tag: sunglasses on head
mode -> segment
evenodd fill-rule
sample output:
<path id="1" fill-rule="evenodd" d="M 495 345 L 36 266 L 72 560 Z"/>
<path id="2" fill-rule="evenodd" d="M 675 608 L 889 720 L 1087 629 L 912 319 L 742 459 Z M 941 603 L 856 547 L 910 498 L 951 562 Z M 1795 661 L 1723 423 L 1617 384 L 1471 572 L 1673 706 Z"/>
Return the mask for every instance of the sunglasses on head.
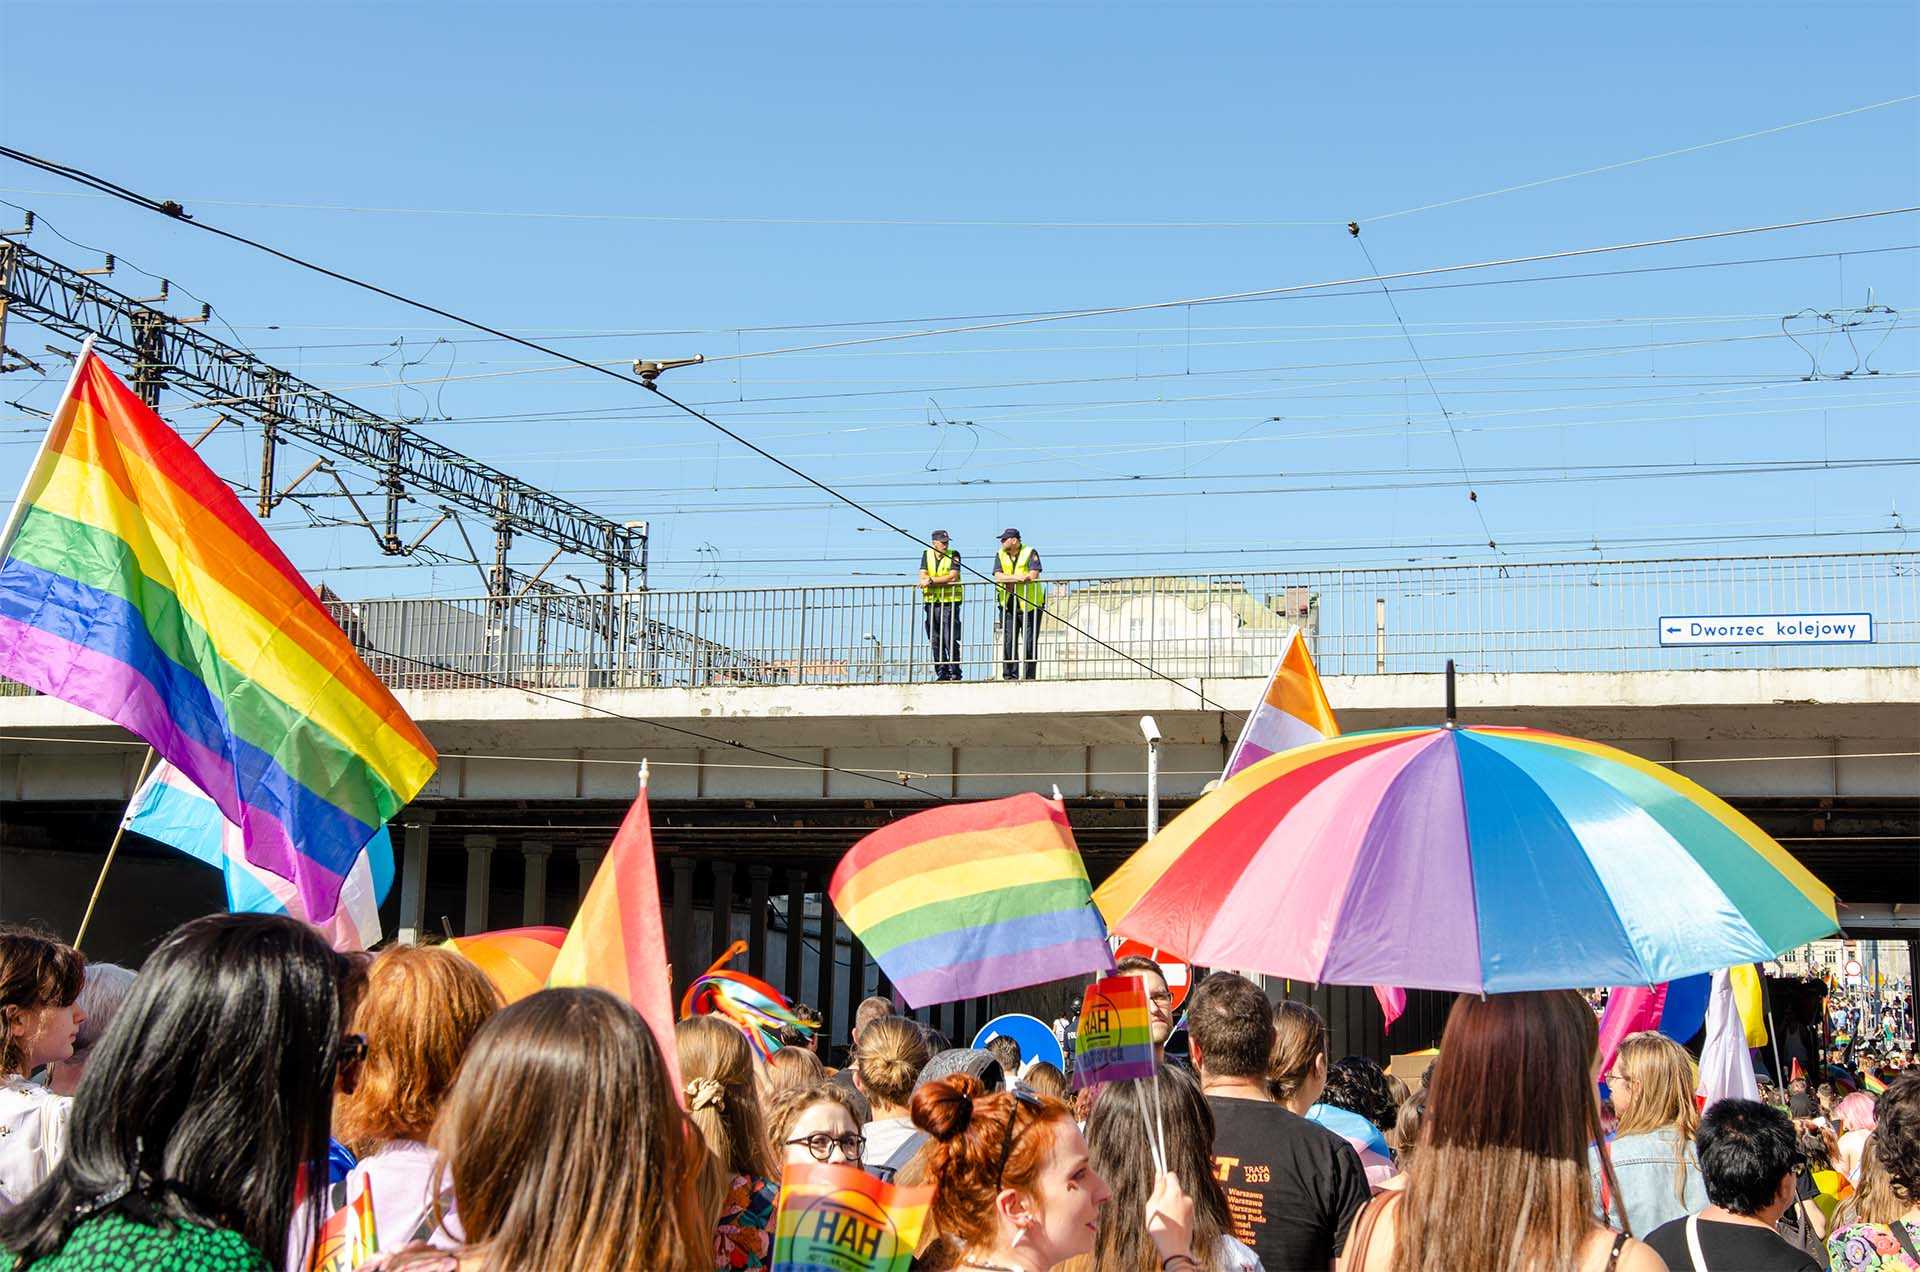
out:
<path id="1" fill-rule="evenodd" d="M 1036 1113 L 1043 1107 L 1039 1097 L 1024 1089 L 1014 1088 L 1007 1092 L 1017 1103 L 1009 1112 L 1006 1132 L 995 1177 L 995 1192 L 999 1190 L 1004 1180 L 1004 1174 L 1014 1145 L 1018 1138 L 1017 1122 L 1020 1105 L 1024 1105 Z"/>

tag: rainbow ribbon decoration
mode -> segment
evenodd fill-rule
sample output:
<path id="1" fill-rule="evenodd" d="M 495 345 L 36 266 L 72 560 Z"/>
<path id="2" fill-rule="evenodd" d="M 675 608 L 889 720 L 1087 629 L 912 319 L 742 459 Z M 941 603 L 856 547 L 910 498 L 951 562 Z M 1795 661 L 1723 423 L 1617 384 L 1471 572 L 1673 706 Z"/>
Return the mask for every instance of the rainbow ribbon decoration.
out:
<path id="1" fill-rule="evenodd" d="M 772 1265 L 773 1272 L 908 1272 L 924 1226 L 935 1188 L 898 1186 L 882 1181 L 856 1166 L 839 1164 L 805 1164 L 786 1168 L 778 1197 Z"/>
<path id="2" fill-rule="evenodd" d="M 784 996 L 767 983 L 749 975 L 726 969 L 723 965 L 746 950 L 746 943 L 738 940 L 708 970 L 689 985 L 680 1005 L 680 1019 L 710 1014 L 719 1016 L 740 1028 L 763 1061 L 780 1048 L 778 1033 L 785 1026 L 811 1034 L 813 1027 L 797 1016 Z"/>
<path id="3" fill-rule="evenodd" d="M 1116 1080 L 1154 1077 L 1155 1063 L 1145 979 L 1131 974 L 1096 979 L 1084 992 L 1074 1052 L 1074 1081 L 1076 1088 Z"/>

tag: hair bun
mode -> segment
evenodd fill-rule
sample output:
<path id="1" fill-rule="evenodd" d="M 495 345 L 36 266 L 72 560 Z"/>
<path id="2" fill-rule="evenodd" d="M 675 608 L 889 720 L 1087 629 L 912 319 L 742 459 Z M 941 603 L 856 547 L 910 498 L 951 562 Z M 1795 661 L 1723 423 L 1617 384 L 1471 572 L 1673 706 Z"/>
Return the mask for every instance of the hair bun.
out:
<path id="1" fill-rule="evenodd" d="M 914 1092 L 911 1103 L 912 1122 L 940 1142 L 948 1142 L 963 1134 L 971 1123 L 975 1099 L 986 1091 L 982 1083 L 969 1073 L 926 1082 Z"/>

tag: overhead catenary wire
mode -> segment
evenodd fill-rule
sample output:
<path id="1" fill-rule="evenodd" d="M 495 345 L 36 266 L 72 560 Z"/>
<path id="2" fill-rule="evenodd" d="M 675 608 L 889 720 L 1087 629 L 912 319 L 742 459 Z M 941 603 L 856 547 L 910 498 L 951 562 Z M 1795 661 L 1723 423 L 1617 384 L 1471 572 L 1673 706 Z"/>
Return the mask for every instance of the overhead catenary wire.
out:
<path id="1" fill-rule="evenodd" d="M 0 155 L 75 182 L 322 275 L 557 358 L 573 361 L 582 367 L 649 390 L 748 449 L 915 543 L 919 537 L 865 507 L 860 501 L 838 491 L 689 404 L 660 389 L 657 384 L 602 367 L 500 329 L 313 262 L 227 229 L 192 219 L 177 201 L 153 199 L 79 168 L 45 159 L 13 147 L 0 146 Z M 1254 296 L 1285 295 L 1332 287 L 1424 277 L 1788 230 L 1863 221 L 1920 211 L 1920 204 L 1669 237 L 1402 272 L 1370 278 L 1299 284 L 1169 302 L 1107 307 L 1103 313 L 1141 312 L 1184 305 L 1215 303 Z M 1208 701 L 1203 690 L 1162 672 L 1066 622 L 1065 626 L 1099 646 Z M 927 333 L 905 332 L 851 342 L 869 343 L 879 339 L 910 339 Z M 1046 320 L 1020 320 L 998 325 L 1017 326 Z M 985 575 L 967 565 L 967 571 L 985 579 Z"/>
<path id="2" fill-rule="evenodd" d="M 251 210 L 287 210 L 353 214 L 447 216 L 451 217 L 660 224 L 850 227 L 908 227 L 1066 231 L 1196 231 L 1334 227 L 1343 223 L 1337 219 L 1222 219 L 1179 221 L 1117 221 L 969 218 L 712 215 L 624 212 L 382 206 L 194 197 L 196 204 Z M 1676 148 L 1369 216 L 1362 223 L 1390 220 L 1506 195 L 1775 135 L 1920 100 L 1920 94 L 1911 94 Z M 69 191 L 9 190 L 14 193 L 58 197 L 93 197 Z"/>
<path id="3" fill-rule="evenodd" d="M 1452 416 L 1427 365 L 1418 348 L 1388 284 L 1383 280 L 1380 285 L 1382 293 L 1444 421 L 1466 486 L 1466 492 L 1483 532 L 1487 535 L 1487 548 L 1497 552 L 1499 548 L 1480 502 L 1471 471 Z M 1370 272 L 1377 275 L 1381 272 L 1357 223 L 1349 225 L 1352 239 L 1361 250 Z"/>
<path id="4" fill-rule="evenodd" d="M 1675 758 L 1651 761 L 1667 767 L 1751 763 L 1828 762 L 1836 760 L 1920 758 L 1920 751 L 1823 752 L 1811 753 Z M 1088 769 L 1077 767 L 1057 770 L 1026 768 L 1019 770 L 904 770 L 907 777 L 922 779 L 945 778 L 1015 778 L 1035 775 L 1051 777 L 1080 775 L 1110 777 L 1145 777 L 1148 769 Z M 439 752 L 442 759 L 636 767 L 633 759 L 494 753 Z M 140 740 L 83 738 L 0 734 L 0 741 L 62 745 L 85 745 L 142 748 L 147 744 Z M 796 764 L 762 765 L 708 761 L 665 761 L 648 758 L 650 768 L 699 768 L 780 772 L 791 771 Z M 1155 770 L 1163 776 L 1218 777 L 1219 769 L 1185 770 L 1162 768 Z M 896 775 L 904 771 L 891 768 L 851 768 L 834 771 L 864 775 Z M 1891 836 L 1902 840 L 1912 836 Z"/>
<path id="5" fill-rule="evenodd" d="M 694 407 L 681 402 L 659 388 L 657 383 L 599 366 L 456 313 L 301 258 L 229 230 L 193 220 L 178 203 L 151 199 L 82 170 L 43 159 L 11 147 L 0 146 L 0 155 L 110 193 L 129 202 L 303 268 L 464 325 L 478 329 L 654 393 L 739 444 L 912 541 L 919 542 L 918 536 L 866 509 L 859 501 L 844 495 Z M 1165 673 L 1056 615 L 1056 621 L 1101 648 L 1200 698 L 1203 705 L 1212 705 L 1201 688 Z M 968 565 L 966 570 L 984 579 L 988 577 Z"/>

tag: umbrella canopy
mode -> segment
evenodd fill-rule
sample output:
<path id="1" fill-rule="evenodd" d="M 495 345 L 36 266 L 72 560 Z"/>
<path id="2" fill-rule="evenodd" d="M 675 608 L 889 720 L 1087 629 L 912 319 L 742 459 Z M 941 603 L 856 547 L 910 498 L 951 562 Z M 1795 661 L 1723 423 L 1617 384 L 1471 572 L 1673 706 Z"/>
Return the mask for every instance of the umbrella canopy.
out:
<path id="1" fill-rule="evenodd" d="M 1188 961 L 1323 983 L 1383 984 L 1480 993 L 1603 985 L 1651 984 L 1772 956 L 1838 930 L 1833 894 L 1782 847 L 1722 800 L 1668 769 L 1612 747 L 1531 729 L 1444 727 L 1363 732 L 1273 755 L 1233 776 L 1167 825 L 1094 894 L 1113 932 L 1170 950 Z"/>
<path id="2" fill-rule="evenodd" d="M 511 1004 L 544 988 L 566 934 L 566 929 L 553 926 L 532 926 L 494 931 L 450 939 L 444 943 L 480 968 L 500 992 L 505 1003 Z"/>

